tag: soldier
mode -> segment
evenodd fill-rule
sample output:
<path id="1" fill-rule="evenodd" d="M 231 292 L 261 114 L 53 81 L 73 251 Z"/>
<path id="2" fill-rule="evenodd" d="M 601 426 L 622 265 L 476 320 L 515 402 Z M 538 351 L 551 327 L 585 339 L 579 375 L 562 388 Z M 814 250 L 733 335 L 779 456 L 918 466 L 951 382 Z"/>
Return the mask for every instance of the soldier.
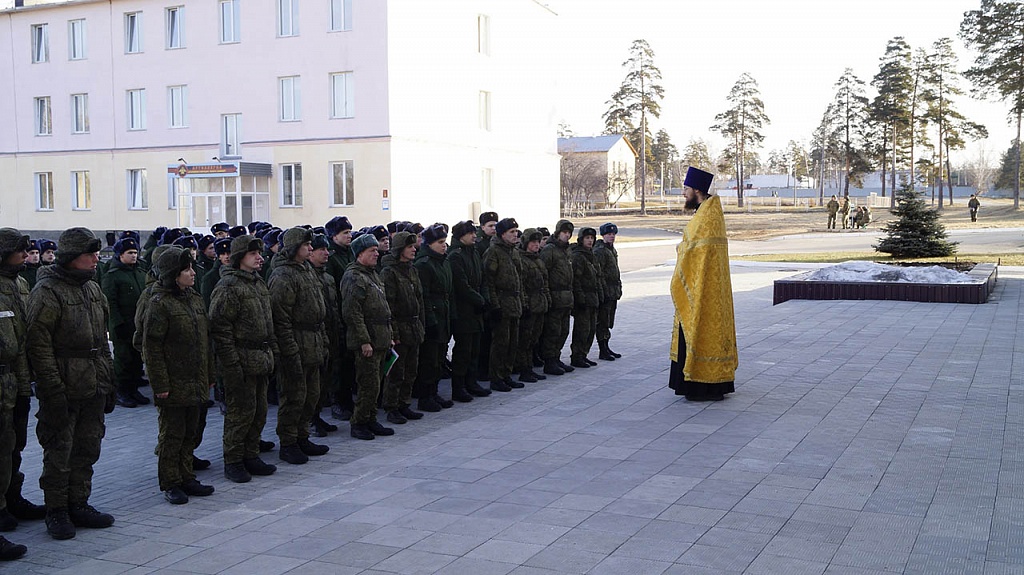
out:
<path id="1" fill-rule="evenodd" d="M 156 228 L 150 235 L 143 246 L 140 259 L 151 265 L 154 259 L 152 255 L 154 249 L 158 246 L 163 235 L 167 230 L 167 228 L 162 226 Z"/>
<path id="2" fill-rule="evenodd" d="M 414 263 L 422 287 L 424 311 L 424 338 L 420 347 L 417 382 L 413 395 L 418 398 L 418 410 L 429 412 L 436 412 L 454 405 L 452 401 L 442 398 L 438 393 L 438 384 L 441 378 L 442 365 L 451 335 L 451 316 L 450 305 L 452 293 L 452 278 L 451 269 L 445 255 L 447 234 L 443 226 L 436 224 L 422 231 L 422 247 Z"/>
<path id="3" fill-rule="evenodd" d="M 196 264 L 194 267 L 196 274 L 195 290 L 197 293 L 200 291 L 203 278 L 211 271 L 215 265 L 217 259 L 214 244 L 216 238 L 211 235 L 205 235 L 198 239 L 198 252 Z"/>
<path id="4" fill-rule="evenodd" d="M 341 355 L 331 376 L 333 397 L 331 411 L 332 417 L 338 420 L 349 420 L 354 409 L 353 390 L 355 379 L 355 355 L 347 345 L 345 339 L 347 332 L 342 318 L 341 338 L 339 344 Z M 336 216 L 324 225 L 327 237 L 331 240 L 330 249 L 331 253 L 327 266 L 327 272 L 339 282 L 355 259 L 351 246 L 353 226 L 346 216 Z M 339 286 L 338 297 L 338 306 L 344 306 L 342 293 Z"/>
<path id="5" fill-rule="evenodd" d="M 109 309 L 100 287 L 93 281 L 101 243 L 87 228 L 76 227 L 64 231 L 59 238 L 57 264 L 40 271 L 38 282 L 28 298 L 28 347 L 32 349 L 31 366 L 35 375 L 39 407 L 36 433 L 43 450 L 43 470 L 39 480 L 47 508 L 46 524 L 48 533 L 56 540 L 74 538 L 77 527 L 104 528 L 113 525 L 114 518 L 93 508 L 88 502 L 92 486 L 93 465 L 99 458 L 104 430 L 104 414 L 114 408 L 113 369 L 108 345 L 106 328 Z"/>
<path id="6" fill-rule="evenodd" d="M 243 235 L 247 235 L 248 231 L 246 227 L 239 225 L 235 225 L 237 226 L 230 227 L 228 231 L 228 237 L 233 238 L 239 237 Z"/>
<path id="7" fill-rule="evenodd" d="M 380 275 L 385 287 L 386 297 L 392 316 L 392 326 L 395 352 L 398 356 L 386 380 L 383 405 L 387 413 L 387 422 L 404 425 L 409 419 L 418 420 L 424 416 L 410 408 L 413 386 L 417 378 L 420 345 L 424 339 L 424 308 L 423 291 L 419 275 L 412 265 L 417 251 L 417 241 L 415 235 L 405 231 L 396 233 L 388 263 Z"/>
<path id="8" fill-rule="evenodd" d="M 971 194 L 968 204 L 969 212 L 972 222 L 977 222 L 977 215 L 980 208 L 980 202 L 975 194 Z"/>
<path id="9" fill-rule="evenodd" d="M 325 325 L 327 340 L 327 352 L 320 369 L 320 397 L 311 421 L 311 430 L 319 437 L 324 437 L 330 432 L 338 431 L 338 427 L 323 420 L 321 416 L 321 411 L 325 405 L 329 405 L 330 376 L 340 355 L 339 345 L 340 333 L 340 309 L 337 303 L 337 281 L 326 270 L 326 265 L 329 258 L 329 241 L 324 234 L 315 234 L 311 242 L 312 252 L 309 260 L 316 275 L 320 281 L 326 310 Z"/>
<path id="10" fill-rule="evenodd" d="M 356 261 L 349 265 L 340 283 L 341 291 L 342 318 L 347 331 L 346 342 L 350 350 L 355 351 L 355 368 L 358 396 L 355 408 L 350 418 L 350 436 L 363 440 L 372 440 L 378 435 L 391 436 L 395 430 L 383 426 L 376 420 L 376 401 L 379 391 L 382 364 L 393 345 L 391 325 L 391 313 L 387 301 L 385 287 L 375 269 L 378 257 L 377 242 L 372 234 L 365 234 L 351 242 L 351 250 L 356 256 Z"/>
<path id="11" fill-rule="evenodd" d="M 489 248 L 495 235 L 495 229 L 499 219 L 498 214 L 494 211 L 481 213 L 478 219 L 480 225 L 476 235 L 476 248 L 482 265 L 485 253 Z M 492 339 L 492 329 L 491 322 L 484 320 L 483 329 L 480 336 L 480 352 L 477 362 L 477 370 L 480 375 L 489 379 L 489 358 Z"/>
<path id="12" fill-rule="evenodd" d="M 605 223 L 598 228 L 602 238 L 596 241 L 593 252 L 603 278 L 603 287 L 604 299 L 598 308 L 597 317 L 597 329 L 596 333 L 600 351 L 599 359 L 611 361 L 622 356 L 609 348 L 609 342 L 614 324 L 618 300 L 622 298 L 622 285 L 618 262 L 618 255 L 614 245 L 617 234 L 617 226 L 612 223 Z"/>
<path id="13" fill-rule="evenodd" d="M 128 237 L 116 242 L 113 249 L 114 255 L 108 270 L 104 275 L 101 284 L 105 296 L 110 307 L 109 332 L 113 344 L 114 374 L 117 391 L 117 403 L 124 407 L 131 408 L 149 404 L 150 400 L 138 391 L 143 376 L 143 363 L 141 354 L 132 346 L 135 332 L 135 315 L 138 302 L 146 286 L 146 275 L 137 265 L 139 246 L 135 239 Z"/>
<path id="14" fill-rule="evenodd" d="M 564 219 L 557 222 L 554 233 L 541 250 L 540 256 L 548 271 L 548 285 L 551 296 L 551 306 L 546 316 L 541 343 L 541 357 L 544 361 L 543 373 L 551 375 L 560 375 L 575 370 L 572 366 L 562 363 L 560 359 L 561 352 L 569 333 L 569 316 L 573 306 L 573 272 L 569 252 L 569 242 L 575 226 L 569 221 Z"/>
<path id="15" fill-rule="evenodd" d="M 221 269 L 230 265 L 231 242 L 231 238 L 224 237 L 215 241 L 213 245 L 216 258 L 213 266 L 209 272 L 204 276 L 200 288 L 200 292 L 208 309 L 209 309 L 213 291 L 219 281 Z"/>
<path id="16" fill-rule="evenodd" d="M 276 466 L 260 460 L 261 444 L 260 437 L 266 422 L 268 382 L 278 355 L 269 290 L 258 274 L 263 264 L 261 241 L 248 234 L 231 239 L 229 264 L 220 269 L 221 278 L 212 294 L 209 315 L 219 374 L 223 378 L 226 407 L 223 436 L 224 474 L 227 479 L 241 484 L 250 481 L 252 475 L 267 476 L 276 472 Z"/>
<path id="17" fill-rule="evenodd" d="M 518 373 L 520 382 L 531 383 L 546 379 L 545 375 L 533 372 L 533 351 L 540 337 L 545 317 L 550 304 L 550 295 L 547 283 L 547 269 L 539 257 L 542 235 L 538 229 L 530 228 L 523 232 L 518 248 L 524 305 L 520 323 L 518 349 L 514 368 Z"/>
<path id="18" fill-rule="evenodd" d="M 41 266 L 40 259 L 39 240 L 31 240 L 29 247 L 27 251 L 28 256 L 22 270 L 19 275 L 27 281 L 30 290 L 35 285 L 37 272 Z"/>
<path id="19" fill-rule="evenodd" d="M 219 222 L 211 226 L 211 232 L 216 239 L 229 238 L 229 233 L 230 227 L 227 222 Z"/>
<path id="20" fill-rule="evenodd" d="M 309 442 L 309 424 L 319 402 L 320 366 L 327 353 L 327 342 L 325 328 L 326 309 L 320 280 L 316 277 L 308 260 L 312 250 L 312 232 L 300 227 L 293 227 L 282 235 L 282 247 L 277 257 L 268 283 L 273 311 L 274 329 L 280 351 L 280 363 L 277 371 L 280 397 L 277 431 L 281 444 L 279 459 L 295 465 L 307 463 L 309 456 L 319 456 L 329 452 L 329 447 Z"/>
<path id="21" fill-rule="evenodd" d="M 187 504 L 189 496 L 208 496 L 214 492 L 214 487 L 200 484 L 193 471 L 194 451 L 197 442 L 201 405 L 205 405 L 215 375 L 206 309 L 201 297 L 193 288 L 195 280 L 194 262 L 188 250 L 172 248 L 163 253 L 158 260 L 159 282 L 150 300 L 143 341 L 154 396 L 159 412 L 158 424 L 159 430 L 157 449 L 159 486 L 167 501 L 173 504 Z"/>
<path id="22" fill-rule="evenodd" d="M 841 204 L 839 211 L 841 217 L 841 221 L 842 229 L 847 229 L 849 226 L 850 210 L 851 208 L 850 203 L 849 196 L 845 196 Z"/>
<path id="23" fill-rule="evenodd" d="M 452 304 L 452 329 L 455 341 L 452 352 L 452 388 L 463 388 L 473 397 L 484 397 L 491 394 L 491 390 L 481 387 L 477 382 L 480 375 L 477 369 L 477 361 L 481 354 L 480 340 L 484 322 L 483 314 L 486 302 L 482 293 L 482 263 L 480 255 L 475 246 L 475 225 L 468 219 L 453 226 L 453 244 L 448 253 L 448 259 L 452 274 L 453 291 Z"/>
<path id="24" fill-rule="evenodd" d="M 573 246 L 571 259 L 573 272 L 573 326 L 571 348 L 571 366 L 579 368 L 587 368 L 598 365 L 587 357 L 592 346 L 596 334 L 597 310 L 603 298 L 603 280 L 592 249 L 597 235 L 595 228 L 585 227 L 578 230 L 577 243 Z"/>
<path id="25" fill-rule="evenodd" d="M 264 262 L 261 274 L 264 280 L 268 280 L 273 267 L 273 259 L 279 253 L 281 246 L 280 240 L 284 230 L 277 228 L 270 228 L 263 232 L 261 238 L 264 244 Z"/>
<path id="26" fill-rule="evenodd" d="M 514 218 L 504 218 L 496 225 L 494 238 L 483 259 L 483 290 L 490 305 L 488 316 L 492 329 L 492 339 L 489 354 L 489 365 L 490 389 L 494 391 L 507 392 L 514 388 L 521 388 L 525 385 L 510 378 L 518 349 L 519 323 L 522 311 L 521 279 L 519 273 L 519 257 L 514 248 L 518 240 L 518 224 Z"/>
<path id="27" fill-rule="evenodd" d="M 26 306 L 29 291 L 28 282 L 19 276 L 28 255 L 29 237 L 12 228 L 0 228 L 0 316 L 7 318 L 0 322 L 0 360 L 3 366 L 0 370 L 0 491 L 6 494 L 0 501 L 0 531 L 12 531 L 18 526 L 18 519 L 40 518 L 40 508 L 24 499 L 21 494 L 24 477 L 20 470 L 21 452 L 25 448 L 31 391 L 25 336 Z M 27 549 L 24 545 L 15 544 L 0 536 L 0 561 L 14 560 L 24 555 Z"/>
<path id="28" fill-rule="evenodd" d="M 55 253 L 57 248 L 56 242 L 44 238 L 39 240 L 40 258 L 40 262 L 41 266 L 45 266 L 52 265 L 55 261 L 56 257 Z"/>
<path id="29" fill-rule="evenodd" d="M 840 207 L 836 195 L 832 195 L 830 201 L 826 205 L 827 212 L 828 212 L 827 229 L 835 229 L 837 214 Z"/>

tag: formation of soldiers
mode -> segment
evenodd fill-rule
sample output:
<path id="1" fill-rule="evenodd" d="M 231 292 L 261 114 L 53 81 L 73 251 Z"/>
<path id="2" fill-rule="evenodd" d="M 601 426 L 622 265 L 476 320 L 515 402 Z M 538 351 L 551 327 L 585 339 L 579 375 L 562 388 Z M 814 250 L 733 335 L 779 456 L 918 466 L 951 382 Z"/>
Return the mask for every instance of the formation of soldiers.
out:
<path id="1" fill-rule="evenodd" d="M 558 220 L 552 235 L 545 227 L 521 229 L 516 221 L 487 211 L 476 221 L 429 225 L 398 221 L 356 230 L 345 216 L 334 217 L 322 227 L 304 226 L 283 230 L 261 221 L 234 227 L 218 222 L 207 236 L 178 228 L 157 228 L 143 244 L 137 231 L 123 231 L 112 245 L 113 257 L 100 261 L 101 241 L 87 228 L 68 228 L 57 241 L 33 240 L 12 228 L 0 228 L 0 493 L 0 531 L 13 531 L 20 521 L 45 519 L 48 533 L 56 540 L 74 538 L 77 528 L 109 528 L 115 518 L 90 506 L 93 466 L 99 457 L 105 418 L 118 405 L 131 409 L 151 402 L 138 388 L 149 384 L 158 411 L 158 482 L 166 500 L 176 505 L 215 492 L 194 473 L 212 464 L 194 455 L 203 438 L 209 408 L 219 404 L 223 416 L 224 477 L 237 483 L 273 474 L 277 467 L 260 458 L 276 445 L 261 438 L 270 403 L 277 403 L 279 460 L 297 466 L 328 452 L 330 447 L 310 441 L 339 429 L 321 416 L 328 407 L 333 419 L 349 421 L 350 437 L 367 440 L 396 433 L 377 419 L 380 407 L 389 424 L 400 425 L 463 403 L 598 364 L 589 357 L 596 337 L 602 361 L 622 357 L 608 347 L 621 288 L 613 223 L 576 230 L 569 220 Z M 22 497 L 21 452 L 25 449 L 32 394 L 38 401 L 36 434 L 43 451 L 42 506 Z M 18 559 L 27 549 L 0 536 L 0 560 Z M 570 317 L 574 317 L 568 365 L 560 357 L 570 333 Z M 440 381 L 451 378 L 450 399 L 440 394 Z"/>

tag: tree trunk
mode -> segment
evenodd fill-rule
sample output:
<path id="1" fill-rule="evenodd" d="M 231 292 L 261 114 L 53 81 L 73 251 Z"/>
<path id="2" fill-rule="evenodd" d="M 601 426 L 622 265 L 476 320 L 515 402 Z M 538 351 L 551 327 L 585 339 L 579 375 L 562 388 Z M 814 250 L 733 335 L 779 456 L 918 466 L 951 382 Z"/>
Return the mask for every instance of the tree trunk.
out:
<path id="1" fill-rule="evenodd" d="M 881 164 L 882 169 L 881 180 L 882 187 L 881 192 L 881 197 L 886 197 L 887 154 L 886 147 L 888 138 L 887 127 L 883 127 L 883 138 Z"/>
<path id="2" fill-rule="evenodd" d="M 1021 179 L 1020 175 L 1021 165 L 1021 128 L 1022 112 L 1018 110 L 1017 117 L 1016 149 L 1015 160 L 1016 167 L 1014 197 L 1014 209 L 1019 209 L 1020 191 L 1020 187 Z"/>
<path id="3" fill-rule="evenodd" d="M 892 128 L 893 143 L 892 151 L 893 159 L 891 181 L 890 209 L 895 207 L 897 167 L 897 139 L 898 123 L 894 120 Z"/>
<path id="4" fill-rule="evenodd" d="M 943 165 L 944 119 L 944 100 L 942 90 L 942 78 L 940 73 L 939 82 L 939 133 L 938 146 L 939 150 L 938 175 L 938 208 L 940 211 L 944 209 L 944 198 L 943 190 L 944 186 L 943 173 Z M 952 195 L 952 189 L 950 189 L 950 195 Z"/>
<path id="5" fill-rule="evenodd" d="M 949 205 L 952 206 L 953 204 L 953 190 L 952 171 L 950 163 L 950 160 L 948 144 L 946 144 L 946 166 L 947 176 L 949 191 Z"/>

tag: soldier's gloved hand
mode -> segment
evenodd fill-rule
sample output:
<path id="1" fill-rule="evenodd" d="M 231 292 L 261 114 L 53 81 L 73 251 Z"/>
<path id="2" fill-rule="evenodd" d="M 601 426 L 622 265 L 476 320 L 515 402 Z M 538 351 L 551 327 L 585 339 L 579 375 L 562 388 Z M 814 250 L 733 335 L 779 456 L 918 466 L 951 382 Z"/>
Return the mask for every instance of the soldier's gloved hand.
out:
<path id="1" fill-rule="evenodd" d="M 116 392 L 111 390 L 105 397 L 104 413 L 109 414 L 113 412 L 115 408 L 116 404 Z"/>
<path id="2" fill-rule="evenodd" d="M 489 311 L 488 316 L 491 321 L 496 323 L 501 321 L 502 317 L 502 310 L 499 308 L 494 308 Z"/>

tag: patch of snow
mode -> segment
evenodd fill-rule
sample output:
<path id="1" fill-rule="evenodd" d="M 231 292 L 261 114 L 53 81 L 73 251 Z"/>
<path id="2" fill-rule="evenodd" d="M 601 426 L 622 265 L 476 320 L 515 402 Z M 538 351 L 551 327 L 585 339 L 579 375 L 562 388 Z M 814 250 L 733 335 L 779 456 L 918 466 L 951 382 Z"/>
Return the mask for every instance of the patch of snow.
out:
<path id="1" fill-rule="evenodd" d="M 955 271 L 941 266 L 911 267 L 895 266 L 863 261 L 852 261 L 823 268 L 809 274 L 803 279 L 811 281 L 852 282 L 890 282 L 940 284 L 963 283 L 975 283 L 981 280 L 964 273 Z"/>

